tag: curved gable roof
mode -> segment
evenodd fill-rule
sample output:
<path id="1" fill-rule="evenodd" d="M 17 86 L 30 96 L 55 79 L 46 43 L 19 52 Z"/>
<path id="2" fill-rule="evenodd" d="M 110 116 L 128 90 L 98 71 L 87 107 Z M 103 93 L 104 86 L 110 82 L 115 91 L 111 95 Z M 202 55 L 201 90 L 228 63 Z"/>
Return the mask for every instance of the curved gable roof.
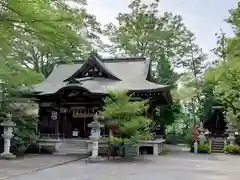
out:
<path id="1" fill-rule="evenodd" d="M 86 61 L 82 64 L 81 68 L 80 68 L 73 74 L 69 77 L 64 80 L 64 81 L 68 81 L 74 78 L 77 78 L 75 77 L 79 75 L 78 74 L 84 71 L 85 71 L 88 66 L 92 66 L 97 65 L 101 70 L 102 71 L 108 75 L 110 79 L 119 80 L 120 80 L 111 70 L 107 68 L 100 58 L 96 53 L 91 53 L 91 54 L 87 61 Z"/>

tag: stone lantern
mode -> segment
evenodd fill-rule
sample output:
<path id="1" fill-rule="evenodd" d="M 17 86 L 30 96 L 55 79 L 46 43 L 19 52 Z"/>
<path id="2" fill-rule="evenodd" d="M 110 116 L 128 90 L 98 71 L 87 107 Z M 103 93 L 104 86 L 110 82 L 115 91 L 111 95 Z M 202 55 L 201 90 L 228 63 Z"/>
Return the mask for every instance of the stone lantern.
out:
<path id="1" fill-rule="evenodd" d="M 101 159 L 98 155 L 99 145 L 99 141 L 101 137 L 101 128 L 102 128 L 105 126 L 99 122 L 99 120 L 103 120 L 104 118 L 104 117 L 96 113 L 93 118 L 95 120 L 93 121 L 89 124 L 88 125 L 89 128 L 91 128 L 91 135 L 89 137 L 92 143 L 92 154 L 90 159 L 92 160 L 99 159 L 97 160 Z"/>
<path id="2" fill-rule="evenodd" d="M 199 143 L 200 145 L 204 145 L 207 139 L 206 138 L 206 137 L 204 133 L 205 131 L 203 126 L 203 122 L 201 120 L 199 130 L 199 134 L 198 139 L 199 137 Z"/>
<path id="3" fill-rule="evenodd" d="M 235 136 L 235 132 L 232 124 L 231 121 L 228 126 L 228 135 L 227 140 L 230 144 L 231 145 L 235 145 L 235 140 L 236 140 Z"/>
<path id="4" fill-rule="evenodd" d="M 4 134 L 3 132 L 2 136 L 4 139 L 4 151 L 0 156 L 3 158 L 9 159 L 17 157 L 11 153 L 10 154 L 11 140 L 14 135 L 13 134 L 13 129 L 16 125 L 12 120 L 12 116 L 9 112 L 9 114 L 7 114 L 7 117 L 5 121 L 0 124 L 4 129 Z"/>

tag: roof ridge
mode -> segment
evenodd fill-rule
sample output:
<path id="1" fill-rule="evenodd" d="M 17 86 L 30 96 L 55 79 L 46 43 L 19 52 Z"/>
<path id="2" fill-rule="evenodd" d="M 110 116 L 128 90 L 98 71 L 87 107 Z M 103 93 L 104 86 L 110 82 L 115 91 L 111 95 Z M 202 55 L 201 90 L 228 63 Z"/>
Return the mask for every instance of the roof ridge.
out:
<path id="1" fill-rule="evenodd" d="M 104 63 L 119 62 L 131 62 L 146 61 L 147 59 L 143 57 L 127 57 L 125 58 L 103 58 L 100 60 Z M 57 65 L 66 64 L 72 64 L 70 63 L 76 64 L 81 64 L 85 62 L 86 61 L 87 61 L 87 59 L 85 60 L 74 60 L 70 62 L 72 63 L 66 62 L 68 61 L 61 60 L 57 61 L 56 65 L 57 63 Z"/>

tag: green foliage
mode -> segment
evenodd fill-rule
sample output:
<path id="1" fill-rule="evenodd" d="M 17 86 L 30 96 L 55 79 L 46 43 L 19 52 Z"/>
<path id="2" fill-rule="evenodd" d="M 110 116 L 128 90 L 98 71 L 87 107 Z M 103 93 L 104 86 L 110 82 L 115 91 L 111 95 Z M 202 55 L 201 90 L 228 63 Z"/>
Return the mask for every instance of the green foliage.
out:
<path id="1" fill-rule="evenodd" d="M 4 34 L 1 38 L 2 42 L 0 46 L 0 62 L 9 58 L 9 53 L 13 57 L 14 61 L 22 66 L 42 74 L 46 77 L 49 75 L 57 61 L 60 59 L 67 62 L 84 57 L 89 52 L 92 47 L 92 45 L 97 46 L 97 44 L 100 40 L 97 34 L 101 33 L 99 26 L 100 26 L 95 17 L 87 12 L 85 8 L 85 3 L 82 1 L 78 1 L 77 4 L 79 8 L 70 8 L 68 4 L 62 0 L 58 1 L 54 1 L 48 0 L 44 1 L 34 0 L 12 0 L 8 1 L 0 1 L 1 12 L 0 19 L 2 23 L 0 30 L 0 34 Z"/>
<path id="2" fill-rule="evenodd" d="M 212 51 L 217 55 L 219 59 L 213 63 L 216 65 L 205 72 L 204 77 L 205 84 L 208 88 L 208 100 L 206 97 L 205 104 L 209 106 L 215 103 L 217 104 L 221 104 L 225 106 L 225 111 L 226 119 L 231 125 L 235 130 L 240 130 L 240 101 L 239 97 L 240 97 L 239 91 L 240 83 L 239 79 L 240 77 L 239 49 L 239 29 L 240 25 L 239 23 L 240 5 L 238 2 L 237 8 L 230 11 L 230 16 L 227 21 L 229 23 L 233 26 L 236 35 L 232 38 L 227 38 L 225 33 L 222 31 L 217 37 L 217 47 Z"/>
<path id="3" fill-rule="evenodd" d="M 148 108 L 148 105 L 146 101 L 132 101 L 130 100 L 131 96 L 130 96 L 125 92 L 111 92 L 109 93 L 109 97 L 106 97 L 104 101 L 104 105 L 102 114 L 106 117 L 110 117 L 112 119 L 107 122 L 108 125 L 114 124 L 118 124 L 120 127 L 117 131 L 122 139 L 126 140 L 127 139 L 131 141 L 135 142 L 139 140 L 149 139 L 151 136 L 150 129 L 149 127 L 151 123 L 151 120 L 144 116 L 144 114 Z"/>
<path id="4" fill-rule="evenodd" d="M 224 147 L 224 151 L 225 153 L 234 154 L 240 154 L 240 146 L 236 145 L 228 145 Z"/>
<path id="5" fill-rule="evenodd" d="M 212 50 L 212 51 L 216 56 L 220 58 L 220 60 L 226 60 L 227 56 L 228 40 L 226 36 L 226 32 L 225 34 L 221 29 L 220 33 L 217 33 L 215 34 L 217 38 L 217 47 Z M 219 62 L 217 61 L 213 62 L 215 63 Z"/>
<path id="6" fill-rule="evenodd" d="M 194 128 L 189 128 L 186 134 L 185 139 L 187 145 L 191 148 L 193 146 L 194 140 Z"/>
<path id="7" fill-rule="evenodd" d="M 130 13 L 119 13 L 117 17 L 118 27 L 111 23 L 107 25 L 105 32 L 109 37 L 113 45 L 114 50 L 119 50 L 124 53 L 136 56 L 140 55 L 141 56 L 148 57 L 150 56 L 153 61 L 157 60 L 161 55 L 167 57 L 167 59 L 170 57 L 177 57 L 181 58 L 185 52 L 186 48 L 185 45 L 191 35 L 184 25 L 180 16 L 174 15 L 171 13 L 166 13 L 162 16 L 159 15 L 159 1 L 155 1 L 150 4 L 145 4 L 140 0 L 134 0 L 129 6 Z"/>
<path id="8" fill-rule="evenodd" d="M 125 13 L 119 13 L 117 17 L 117 25 L 111 23 L 106 25 L 104 33 L 108 36 L 111 43 L 107 48 L 110 53 L 119 56 L 119 54 L 130 56 L 142 56 L 151 60 L 151 70 L 152 80 L 156 83 L 168 85 L 171 87 L 175 87 L 178 79 L 180 75 L 174 71 L 174 67 L 179 67 L 179 61 L 184 61 L 189 62 L 183 57 L 189 54 L 189 46 L 192 46 L 189 42 L 193 37 L 192 33 L 190 33 L 184 24 L 181 17 L 167 12 L 162 15 L 159 12 L 159 1 L 153 1 L 152 3 L 148 4 L 140 0 L 133 0 L 129 6 L 129 12 Z M 173 112 L 179 104 L 174 102 L 174 106 L 164 108 L 165 113 L 163 110 L 161 116 L 164 120 L 164 122 L 157 117 L 157 122 L 162 121 L 163 125 L 172 123 L 176 118 L 176 112 L 178 111 Z"/>
<path id="9" fill-rule="evenodd" d="M 198 149 L 198 153 L 208 153 L 209 155 L 210 151 L 210 146 L 206 144 L 204 145 L 199 145 Z"/>
<path id="10" fill-rule="evenodd" d="M 55 50 L 60 49 L 70 41 L 68 40 L 76 39 L 80 39 L 75 32 L 71 30 L 69 26 L 69 22 L 74 23 L 78 23 L 82 24 L 83 20 L 83 15 L 80 14 L 76 15 L 59 8 L 56 8 L 56 4 L 53 2 L 48 0 L 44 1 L 40 0 L 9 0 L 7 1 L 1 1 L 0 5 L 2 6 L 1 10 L 2 12 L 0 18 L 3 23 L 3 29 L 8 26 L 13 31 L 12 34 L 17 37 L 19 37 L 19 31 L 23 31 L 23 33 L 31 34 L 46 44 L 52 46 L 54 44 Z"/>
<path id="11" fill-rule="evenodd" d="M 211 153 L 210 148 L 211 147 L 207 144 L 203 145 L 198 145 L 198 153 L 203 154 L 210 154 Z M 194 146 L 193 143 L 190 149 L 191 152 L 194 152 Z"/>
<path id="12" fill-rule="evenodd" d="M 225 105 L 226 109 L 226 114 L 227 120 L 232 123 L 235 128 L 239 130 L 240 128 L 240 101 L 239 97 L 240 97 L 239 91 L 240 79 L 240 64 L 238 60 L 239 59 L 232 59 L 228 61 L 220 62 L 216 68 L 210 70 L 205 74 L 205 78 L 214 85 L 214 93 L 223 104 Z"/>
<path id="13" fill-rule="evenodd" d="M 16 146 L 18 146 L 22 144 L 27 145 L 36 142 L 37 139 L 36 130 L 38 119 L 37 115 L 31 112 L 32 111 L 37 111 L 29 104 L 16 104 L 11 106 L 12 110 L 11 111 L 13 115 L 13 119 L 11 120 L 16 123 L 16 127 L 14 130 L 14 137 L 13 139 Z"/>

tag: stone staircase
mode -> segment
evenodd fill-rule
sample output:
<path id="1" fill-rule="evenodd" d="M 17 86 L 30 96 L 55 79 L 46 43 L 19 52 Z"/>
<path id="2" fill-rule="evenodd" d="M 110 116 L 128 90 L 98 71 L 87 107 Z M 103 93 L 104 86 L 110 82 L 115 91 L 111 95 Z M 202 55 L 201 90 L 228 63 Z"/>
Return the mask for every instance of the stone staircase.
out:
<path id="1" fill-rule="evenodd" d="M 211 152 L 214 153 L 223 153 L 224 151 L 224 138 L 212 138 L 211 141 Z"/>
<path id="2" fill-rule="evenodd" d="M 88 144 L 88 140 L 80 139 L 63 139 L 60 146 L 58 148 L 57 154 L 80 154 L 78 155 L 88 154 L 89 152 Z"/>

